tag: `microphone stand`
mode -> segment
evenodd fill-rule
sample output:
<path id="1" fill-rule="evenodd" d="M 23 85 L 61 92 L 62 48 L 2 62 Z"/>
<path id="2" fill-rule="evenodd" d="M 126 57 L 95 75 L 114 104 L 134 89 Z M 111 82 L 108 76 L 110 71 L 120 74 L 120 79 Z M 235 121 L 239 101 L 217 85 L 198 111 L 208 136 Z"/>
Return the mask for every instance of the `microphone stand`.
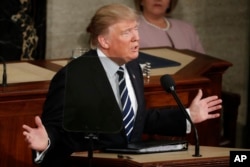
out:
<path id="1" fill-rule="evenodd" d="M 174 86 L 171 86 L 170 88 L 170 92 L 176 101 L 179 107 L 186 117 L 191 124 L 192 127 L 194 131 L 195 137 L 195 155 L 194 153 L 193 157 L 201 157 L 202 155 L 200 154 L 199 143 L 199 139 L 197 130 L 189 115 L 184 107 L 176 93 Z"/>
<path id="2" fill-rule="evenodd" d="M 7 76 L 6 67 L 6 63 L 3 57 L 1 56 L 0 55 L 0 59 L 3 63 L 3 70 L 2 81 L 2 85 L 3 87 L 7 86 Z"/>
<path id="3" fill-rule="evenodd" d="M 97 140 L 99 138 L 95 135 L 96 134 L 90 133 L 84 138 L 89 140 L 88 158 L 88 163 L 89 167 L 92 167 L 93 153 L 94 144 L 93 140 Z"/>

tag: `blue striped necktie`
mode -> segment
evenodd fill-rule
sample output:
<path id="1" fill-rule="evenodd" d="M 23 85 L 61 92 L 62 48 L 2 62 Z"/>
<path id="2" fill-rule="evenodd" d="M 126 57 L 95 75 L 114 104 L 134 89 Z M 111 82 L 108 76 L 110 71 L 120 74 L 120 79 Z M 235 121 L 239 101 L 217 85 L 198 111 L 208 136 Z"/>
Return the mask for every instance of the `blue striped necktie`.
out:
<path id="1" fill-rule="evenodd" d="M 128 91 L 126 85 L 124 74 L 124 70 L 121 66 L 117 72 L 117 73 L 119 77 L 119 88 L 121 100 L 122 106 L 123 112 L 122 110 L 123 119 L 123 123 L 125 130 L 126 135 L 128 140 L 130 139 L 130 136 L 133 128 L 134 120 L 134 112 L 132 107 L 130 97 L 129 99 Z"/>

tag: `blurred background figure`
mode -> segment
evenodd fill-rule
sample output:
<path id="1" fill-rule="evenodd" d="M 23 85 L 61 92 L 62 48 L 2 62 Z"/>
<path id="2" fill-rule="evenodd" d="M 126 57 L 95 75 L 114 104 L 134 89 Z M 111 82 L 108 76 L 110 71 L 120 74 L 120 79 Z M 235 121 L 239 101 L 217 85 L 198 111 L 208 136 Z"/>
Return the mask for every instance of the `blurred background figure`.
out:
<path id="1" fill-rule="evenodd" d="M 194 27 L 190 24 L 184 21 L 175 19 L 170 17 L 170 14 L 173 10 L 177 4 L 178 0 L 134 0 L 136 9 L 140 12 L 139 22 L 140 48 L 157 47 L 162 47 L 166 46 L 178 49 L 187 49 L 202 53 L 205 52 Z"/>

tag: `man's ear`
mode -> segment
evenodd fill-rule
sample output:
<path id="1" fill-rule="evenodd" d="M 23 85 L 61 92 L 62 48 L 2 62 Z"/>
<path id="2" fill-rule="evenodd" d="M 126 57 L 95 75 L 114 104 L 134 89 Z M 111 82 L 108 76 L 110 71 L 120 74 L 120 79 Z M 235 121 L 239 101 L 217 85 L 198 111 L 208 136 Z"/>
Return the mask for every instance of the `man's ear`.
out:
<path id="1" fill-rule="evenodd" d="M 107 49 L 109 48 L 109 43 L 107 38 L 106 40 L 106 37 L 102 35 L 100 35 L 99 37 L 98 35 L 98 40 L 99 44 L 102 48 Z"/>

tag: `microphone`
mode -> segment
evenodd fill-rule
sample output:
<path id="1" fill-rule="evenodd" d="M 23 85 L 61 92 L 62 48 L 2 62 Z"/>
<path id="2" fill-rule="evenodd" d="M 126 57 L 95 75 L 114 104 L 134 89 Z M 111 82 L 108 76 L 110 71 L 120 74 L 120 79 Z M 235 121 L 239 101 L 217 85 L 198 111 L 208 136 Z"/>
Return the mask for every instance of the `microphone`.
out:
<path id="1" fill-rule="evenodd" d="M 197 130 L 189 115 L 186 110 L 176 93 L 175 88 L 175 83 L 171 76 L 167 74 L 165 75 L 163 75 L 160 79 L 161 84 L 164 89 L 169 93 L 171 93 L 178 105 L 180 109 L 186 117 L 190 123 L 192 128 L 194 129 L 195 139 L 195 154 L 192 156 L 196 157 L 200 157 L 203 155 L 200 155 L 199 143 L 199 139 Z"/>
<path id="2" fill-rule="evenodd" d="M 7 86 L 7 78 L 6 65 L 5 59 L 1 56 L 0 55 L 0 59 L 3 63 L 3 69 L 2 82 L 2 86 L 5 86 L 3 87 Z"/>

